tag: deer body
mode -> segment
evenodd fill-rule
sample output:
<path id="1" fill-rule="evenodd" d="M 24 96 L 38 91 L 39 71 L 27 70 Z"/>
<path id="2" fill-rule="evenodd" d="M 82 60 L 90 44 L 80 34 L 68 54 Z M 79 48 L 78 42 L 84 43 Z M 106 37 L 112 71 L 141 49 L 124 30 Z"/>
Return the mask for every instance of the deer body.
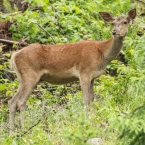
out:
<path id="1" fill-rule="evenodd" d="M 74 43 L 51 45 L 32 44 L 20 50 L 13 55 L 11 59 L 11 66 L 15 71 L 17 75 L 18 79 L 20 83 L 18 91 L 14 97 L 9 101 L 10 119 L 10 128 L 14 131 L 14 118 L 17 107 L 20 111 L 20 116 L 22 125 L 24 121 L 24 112 L 27 100 L 29 96 L 34 88 L 39 82 L 46 81 L 52 84 L 59 84 L 57 85 L 64 84 L 70 82 L 79 80 L 81 87 L 83 95 L 83 100 L 86 107 L 93 101 L 94 97 L 93 89 L 94 79 L 100 76 L 104 71 L 108 63 L 116 57 L 119 53 L 123 45 L 123 41 L 125 36 L 127 32 L 128 24 L 130 20 L 135 18 L 136 12 L 134 8 L 133 10 L 129 11 L 128 16 L 126 17 L 113 18 L 109 13 L 101 12 L 101 16 L 107 21 L 114 21 L 113 37 L 107 40 L 103 41 L 82 41 Z"/>
<path id="2" fill-rule="evenodd" d="M 29 70 L 31 73 L 31 71 L 36 72 L 36 73 L 39 78 L 39 82 L 43 81 L 47 81 L 52 84 L 58 84 L 58 85 L 67 83 L 72 81 L 76 81 L 79 80 L 81 72 L 82 73 L 91 74 L 91 79 L 93 79 L 101 75 L 104 70 L 105 69 L 107 64 L 118 55 L 122 46 L 123 39 L 115 39 L 113 37 L 106 41 L 82 41 L 75 43 L 66 44 L 54 45 L 50 45 L 32 44 L 22 49 L 18 52 L 17 52 L 13 55 L 12 60 L 13 60 L 11 65 L 13 68 L 13 62 L 19 69 L 22 65 L 23 66 L 23 70 L 17 70 L 22 74 Z M 88 70 L 89 72 L 86 71 Z"/>

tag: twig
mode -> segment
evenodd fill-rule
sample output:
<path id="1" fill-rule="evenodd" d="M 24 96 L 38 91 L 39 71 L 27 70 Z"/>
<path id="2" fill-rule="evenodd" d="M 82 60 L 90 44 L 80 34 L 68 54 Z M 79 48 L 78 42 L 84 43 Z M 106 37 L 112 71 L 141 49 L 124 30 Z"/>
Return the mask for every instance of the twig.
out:
<path id="1" fill-rule="evenodd" d="M 13 44 L 17 45 L 21 47 L 22 46 L 27 46 L 29 44 L 26 42 L 24 42 L 28 39 L 26 38 L 22 39 L 21 39 L 17 41 L 15 41 L 4 39 L 0 39 L 0 42 L 3 43 L 9 44 Z M 1 45 L 3 46 L 0 46 L 2 48 L 6 45 Z"/>
<path id="2" fill-rule="evenodd" d="M 4 39 L 0 39 L 0 42 L 3 43 L 16 44 L 21 44 L 17 41 L 15 41 Z"/>
<path id="3" fill-rule="evenodd" d="M 56 42 L 50 33 L 48 32 L 41 26 L 37 23 L 36 22 L 32 22 L 37 25 L 50 36 L 55 44 L 56 44 Z"/>
<path id="4" fill-rule="evenodd" d="M 37 123 L 32 126 L 26 131 L 21 135 L 20 134 L 21 138 L 23 136 L 33 128 L 40 123 L 41 120 L 40 119 Z"/>

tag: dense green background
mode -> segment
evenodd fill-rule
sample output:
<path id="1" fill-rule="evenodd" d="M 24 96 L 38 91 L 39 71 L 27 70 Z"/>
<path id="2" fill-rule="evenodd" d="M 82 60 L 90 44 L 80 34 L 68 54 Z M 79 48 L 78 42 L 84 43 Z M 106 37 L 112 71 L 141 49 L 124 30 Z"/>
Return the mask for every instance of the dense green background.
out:
<path id="1" fill-rule="evenodd" d="M 45 0 L 25 0 L 32 5 L 23 13 L 19 13 L 16 15 L 9 14 L 17 10 L 16 6 L 13 10 L 9 5 L 7 1 L 5 1 L 5 6 L 8 12 L 7 14 L 0 13 L 1 19 L 10 20 L 14 23 L 10 28 L 13 40 L 17 40 L 26 37 L 30 43 L 38 42 L 41 43 L 52 43 L 50 44 L 60 43 L 75 42 L 83 39 L 100 40 L 108 39 L 111 35 L 111 26 L 107 23 L 103 21 L 99 15 L 99 11 L 106 11 L 116 15 L 125 15 L 131 9 L 137 7 L 137 17 L 135 21 L 131 26 L 124 42 L 124 46 L 121 52 L 124 59 L 118 59 L 114 60 L 107 66 L 106 73 L 96 80 L 94 89 L 95 93 L 95 100 L 91 105 L 90 113 L 88 119 L 84 115 L 84 110 L 81 96 L 82 96 L 78 83 L 63 86 L 50 85 L 46 83 L 37 86 L 37 87 L 27 102 L 26 113 L 26 126 L 25 130 L 20 130 L 19 119 L 19 114 L 16 118 L 16 123 L 17 129 L 16 134 L 11 137 L 9 136 L 8 121 L 8 108 L 7 104 L 1 105 L 0 112 L 0 144 L 5 145 L 9 145 L 24 144 L 28 145 L 32 144 L 39 145 L 85 145 L 87 140 L 91 138 L 100 137 L 103 139 L 103 145 L 114 145 L 118 144 L 129 145 L 144 145 L 145 139 L 145 113 L 144 109 L 145 97 L 145 36 L 144 32 L 145 28 L 145 18 L 142 14 L 141 7 L 144 8 L 145 5 L 140 5 L 136 2 L 132 3 L 128 0 Z M 0 68 L 2 71 L 0 73 L 0 96 L 7 98 L 13 96 L 17 90 L 18 85 L 17 78 L 14 82 L 2 76 L 5 71 L 9 71 L 9 62 L 7 61 L 4 63 L 0 64 Z M 11 51 L 3 54 L 8 60 L 11 56 Z M 32 7 L 36 7 L 38 6 L 42 8 L 38 10 L 32 10 Z M 39 25 L 47 31 L 47 33 L 38 26 Z M 136 35 L 141 32 L 141 36 Z M 17 46 L 13 46 L 14 51 Z"/>

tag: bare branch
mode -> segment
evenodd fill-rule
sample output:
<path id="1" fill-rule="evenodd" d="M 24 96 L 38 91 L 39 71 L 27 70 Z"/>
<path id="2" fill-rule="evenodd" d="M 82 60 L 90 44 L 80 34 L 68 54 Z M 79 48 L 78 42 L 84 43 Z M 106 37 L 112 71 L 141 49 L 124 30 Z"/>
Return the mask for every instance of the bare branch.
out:
<path id="1" fill-rule="evenodd" d="M 21 135 L 20 134 L 21 138 L 23 136 L 33 128 L 39 124 L 41 120 L 38 120 L 38 122 L 32 126 L 26 131 Z"/>
<path id="2" fill-rule="evenodd" d="M 17 41 L 14 41 L 6 39 L 0 39 L 1 44 L 2 43 L 9 44 L 13 44 L 17 45 L 21 47 L 21 46 L 24 47 L 22 46 L 27 46 L 29 44 L 25 41 L 27 41 L 27 38 L 23 38 Z M 3 46 L 0 46 L 2 48 L 6 45 L 1 45 Z"/>
<path id="3" fill-rule="evenodd" d="M 37 23 L 36 22 L 32 22 L 37 25 L 50 36 L 55 44 L 56 44 L 56 42 L 50 33 L 48 32 L 41 26 Z"/>
<path id="4" fill-rule="evenodd" d="M 20 42 L 16 41 L 9 40 L 5 39 L 0 39 L 1 44 L 2 43 L 15 44 L 20 44 Z"/>

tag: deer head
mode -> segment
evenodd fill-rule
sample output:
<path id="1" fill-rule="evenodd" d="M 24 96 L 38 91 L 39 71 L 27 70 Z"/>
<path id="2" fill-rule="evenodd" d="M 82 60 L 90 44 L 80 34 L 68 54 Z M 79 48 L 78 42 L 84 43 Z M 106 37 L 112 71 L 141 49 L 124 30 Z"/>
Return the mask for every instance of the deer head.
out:
<path id="1" fill-rule="evenodd" d="M 130 10 L 128 13 L 128 16 L 124 16 L 114 17 L 110 14 L 106 12 L 100 12 L 101 17 L 106 21 L 111 23 L 113 25 L 113 29 L 112 34 L 114 37 L 125 37 L 128 31 L 128 26 L 131 21 L 136 17 L 136 9 L 132 9 L 134 10 Z"/>

